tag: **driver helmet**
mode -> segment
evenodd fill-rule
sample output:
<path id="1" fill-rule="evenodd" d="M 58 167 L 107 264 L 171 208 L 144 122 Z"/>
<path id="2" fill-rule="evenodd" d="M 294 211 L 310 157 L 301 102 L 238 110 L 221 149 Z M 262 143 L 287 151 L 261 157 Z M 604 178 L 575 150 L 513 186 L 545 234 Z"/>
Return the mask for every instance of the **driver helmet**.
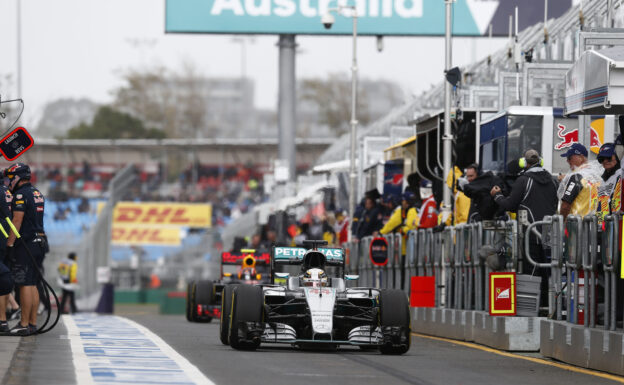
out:
<path id="1" fill-rule="evenodd" d="M 30 180 L 31 176 L 31 171 L 29 166 L 23 163 L 16 163 L 7 168 L 3 171 L 3 175 L 9 179 L 9 187 L 12 192 L 17 185 L 20 180 L 25 179 Z"/>
<path id="2" fill-rule="evenodd" d="M 321 269 L 317 268 L 313 268 L 306 271 L 303 276 L 302 280 L 303 282 L 303 286 L 310 287 L 323 287 L 327 286 L 328 281 L 326 273 Z"/>

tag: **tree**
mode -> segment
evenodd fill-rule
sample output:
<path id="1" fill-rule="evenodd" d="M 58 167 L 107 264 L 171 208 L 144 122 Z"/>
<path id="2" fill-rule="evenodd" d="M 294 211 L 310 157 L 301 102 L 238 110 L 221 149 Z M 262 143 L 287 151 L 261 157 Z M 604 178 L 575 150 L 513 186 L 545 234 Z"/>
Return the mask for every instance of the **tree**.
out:
<path id="1" fill-rule="evenodd" d="M 151 128 L 146 128 L 142 121 L 128 114 L 118 111 L 108 106 L 104 106 L 99 108 L 91 124 L 82 123 L 70 129 L 67 134 L 67 138 L 72 139 L 163 139 L 166 135 L 162 130 Z"/>
<path id="2" fill-rule="evenodd" d="M 44 107 L 41 119 L 39 121 L 36 132 L 38 137 L 53 138 L 61 138 L 66 136 L 69 129 L 83 123 L 92 121 L 99 107 L 96 103 L 86 98 L 75 99 L 73 98 L 61 98 L 48 103 Z"/>
<path id="3" fill-rule="evenodd" d="M 345 74 L 337 73 L 332 73 L 325 79 L 309 79 L 303 80 L 299 96 L 302 101 L 306 101 L 314 103 L 318 107 L 320 123 L 329 126 L 338 136 L 348 132 L 350 126 L 352 97 L 351 94 L 351 80 Z M 364 125 L 370 123 L 370 117 L 368 109 L 368 99 L 365 94 L 365 92 L 360 89 L 358 93 L 357 108 L 357 119 L 359 124 Z"/>
<path id="4" fill-rule="evenodd" d="M 192 64 L 186 63 L 181 73 L 173 73 L 163 68 L 132 70 L 122 74 L 125 84 L 113 92 L 115 98 L 114 107 L 135 117 L 141 119 L 147 126 L 159 128 L 164 131 L 168 137 L 185 138 L 196 138 L 199 130 L 207 128 L 205 108 L 208 102 L 206 97 L 202 90 L 205 80 L 198 72 Z"/>

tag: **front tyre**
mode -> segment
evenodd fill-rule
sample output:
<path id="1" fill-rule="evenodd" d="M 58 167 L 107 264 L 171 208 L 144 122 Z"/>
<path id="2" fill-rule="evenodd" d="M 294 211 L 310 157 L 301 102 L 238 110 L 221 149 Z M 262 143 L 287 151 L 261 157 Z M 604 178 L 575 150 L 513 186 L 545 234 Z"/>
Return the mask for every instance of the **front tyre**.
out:
<path id="1" fill-rule="evenodd" d="M 220 338 L 221 342 L 225 345 L 229 345 L 229 329 L 231 313 L 232 303 L 232 298 L 234 291 L 238 284 L 229 284 L 224 286 L 222 293 L 221 309 L 220 322 Z"/>
<path id="2" fill-rule="evenodd" d="M 229 343 L 232 348 L 239 350 L 254 350 L 260 345 L 263 328 L 263 309 L 264 301 L 262 288 L 258 286 L 246 285 L 239 285 L 234 291 L 232 299 L 232 304 L 229 328 Z"/>
<path id="3" fill-rule="evenodd" d="M 406 353 L 409 349 L 411 344 L 411 321 L 408 302 L 406 296 L 401 290 L 395 289 L 382 290 L 379 298 L 380 314 L 380 325 L 383 336 L 383 342 L 379 349 L 382 354 L 398 355 Z"/>

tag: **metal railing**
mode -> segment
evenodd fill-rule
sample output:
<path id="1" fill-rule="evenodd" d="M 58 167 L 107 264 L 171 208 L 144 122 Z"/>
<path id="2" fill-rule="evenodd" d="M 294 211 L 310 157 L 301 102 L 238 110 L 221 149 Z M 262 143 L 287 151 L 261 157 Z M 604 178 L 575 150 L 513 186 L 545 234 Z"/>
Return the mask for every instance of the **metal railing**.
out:
<path id="1" fill-rule="evenodd" d="M 524 225 L 514 221 L 491 221 L 447 227 L 438 232 L 428 229 L 411 230 L 405 237 L 397 233 L 383 236 L 388 243 L 388 263 L 384 266 L 374 266 L 368 256 L 372 237 L 367 237 L 348 247 L 352 250 L 349 266 L 352 272 L 360 274 L 360 285 L 404 290 L 409 296 L 412 276 L 435 276 L 435 303 L 437 307 L 468 310 L 488 311 L 489 273 L 494 270 L 518 272 L 518 285 L 522 284 L 522 276 L 526 285 L 539 285 L 538 275 L 548 280 L 548 291 L 540 294 L 547 297 L 547 307 L 536 304 L 534 316 L 540 308 L 542 315 L 591 328 L 600 326 L 607 330 L 616 330 L 623 320 L 624 281 L 619 277 L 621 252 L 622 214 L 606 216 L 602 222 L 594 214 L 583 217 L 570 215 L 565 222 L 559 215 L 545 217 L 542 221 Z M 540 260 L 535 253 L 536 241 L 543 252 Z"/>

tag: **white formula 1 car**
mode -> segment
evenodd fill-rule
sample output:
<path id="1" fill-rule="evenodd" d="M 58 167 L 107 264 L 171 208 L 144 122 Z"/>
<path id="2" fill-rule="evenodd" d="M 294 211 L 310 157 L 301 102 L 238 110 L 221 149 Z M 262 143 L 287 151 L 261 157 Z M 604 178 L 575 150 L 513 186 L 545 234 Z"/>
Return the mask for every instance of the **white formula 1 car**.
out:
<path id="1" fill-rule="evenodd" d="M 287 278 L 287 285 L 264 284 L 254 285 L 227 285 L 223 290 L 220 335 L 222 343 L 227 344 L 236 349 L 255 349 L 262 343 L 278 343 L 299 346 L 324 345 L 328 346 L 353 345 L 368 349 L 377 348 L 384 354 L 404 354 L 410 348 L 410 316 L 407 296 L 400 290 L 361 287 L 347 288 L 344 280 L 354 280 L 359 276 L 345 275 L 344 249 L 320 248 L 326 241 L 306 241 L 305 246 L 311 248 L 273 247 L 271 254 L 271 278 L 274 283 L 276 278 Z M 300 271 L 296 274 L 274 271 L 285 265 L 298 266 Z M 336 277 L 328 278 L 326 271 Z"/>

